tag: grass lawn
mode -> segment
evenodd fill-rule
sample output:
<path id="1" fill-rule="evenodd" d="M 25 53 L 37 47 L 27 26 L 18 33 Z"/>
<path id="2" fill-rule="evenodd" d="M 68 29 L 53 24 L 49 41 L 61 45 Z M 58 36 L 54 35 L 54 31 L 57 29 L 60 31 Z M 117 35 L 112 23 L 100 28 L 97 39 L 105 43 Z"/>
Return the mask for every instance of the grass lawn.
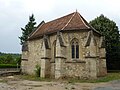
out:
<path id="1" fill-rule="evenodd" d="M 87 80 L 75 79 L 71 78 L 65 79 L 62 81 L 67 81 L 69 83 L 94 83 L 107 82 L 114 80 L 120 80 L 120 72 L 118 73 L 108 73 L 107 76 L 103 77 L 100 77 L 96 79 L 92 80 Z M 57 81 L 55 79 L 43 78 L 38 77 L 34 76 L 26 75 L 19 75 L 18 77 L 21 79 L 29 80 L 36 81 Z"/>
<path id="2" fill-rule="evenodd" d="M 120 80 L 120 72 L 118 73 L 108 73 L 106 76 L 97 78 L 98 79 L 95 79 L 91 80 L 93 79 L 87 80 L 83 80 L 73 79 L 69 79 L 68 82 L 72 83 L 76 82 L 81 83 L 94 83 L 107 82 L 115 80 Z"/>
<path id="3" fill-rule="evenodd" d="M 17 66 L 16 64 L 0 64 L 0 68 L 17 68 Z M 19 66 L 18 66 L 19 69 L 21 67 Z"/>
<path id="4" fill-rule="evenodd" d="M 46 78 L 37 77 L 33 75 L 18 75 L 16 76 L 20 79 L 26 80 L 37 81 L 48 81 L 49 82 L 53 80 L 54 79 Z"/>

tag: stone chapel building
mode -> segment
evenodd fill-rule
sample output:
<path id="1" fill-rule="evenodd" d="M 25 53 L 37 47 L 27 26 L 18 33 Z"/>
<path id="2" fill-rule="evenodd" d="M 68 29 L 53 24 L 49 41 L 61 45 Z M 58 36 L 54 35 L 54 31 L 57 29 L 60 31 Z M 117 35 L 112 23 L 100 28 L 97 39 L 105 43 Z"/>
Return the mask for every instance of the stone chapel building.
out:
<path id="1" fill-rule="evenodd" d="M 23 73 L 31 74 L 35 74 L 35 66 L 38 65 L 41 67 L 40 76 L 44 78 L 47 77 L 59 79 L 58 78 L 70 77 L 87 78 L 96 78 L 99 76 L 103 76 L 107 74 L 106 65 L 105 48 L 104 37 L 97 31 L 91 26 L 88 23 L 77 11 L 62 17 L 56 19 L 49 22 L 43 22 L 38 25 L 37 29 L 32 32 L 29 37 L 27 42 L 23 45 L 22 50 L 22 57 L 21 68 Z"/>

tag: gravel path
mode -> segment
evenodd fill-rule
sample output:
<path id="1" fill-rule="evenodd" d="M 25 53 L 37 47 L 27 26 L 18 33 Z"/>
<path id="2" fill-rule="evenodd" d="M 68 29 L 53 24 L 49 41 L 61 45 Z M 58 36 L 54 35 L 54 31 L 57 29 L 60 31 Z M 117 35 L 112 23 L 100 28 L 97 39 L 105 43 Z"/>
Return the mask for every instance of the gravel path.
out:
<path id="1" fill-rule="evenodd" d="M 10 77 L 5 77 L 4 76 L 4 80 L 8 80 L 6 82 L 4 81 L 3 83 L 2 79 L 3 81 L 3 78 L 0 78 L 0 90 L 120 90 L 120 80 L 112 81 L 113 82 L 101 83 L 73 83 L 75 84 L 64 82 L 59 81 L 57 82 L 47 82 L 41 81 L 43 82 L 38 81 L 34 81 L 24 80 L 18 79 L 13 76 L 8 76 Z"/>

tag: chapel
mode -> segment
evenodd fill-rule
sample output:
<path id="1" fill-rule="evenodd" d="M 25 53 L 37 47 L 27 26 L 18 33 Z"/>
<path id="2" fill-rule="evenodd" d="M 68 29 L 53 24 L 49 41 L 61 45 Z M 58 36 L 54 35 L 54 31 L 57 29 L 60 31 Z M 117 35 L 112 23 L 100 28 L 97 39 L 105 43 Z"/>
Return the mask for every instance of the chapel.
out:
<path id="1" fill-rule="evenodd" d="M 75 78 L 79 78 L 83 79 L 85 78 L 90 79 L 94 79 L 100 76 L 105 76 L 107 73 L 106 65 L 105 38 L 96 30 L 82 17 L 80 13 L 76 11 L 76 12 L 71 13 L 62 17 L 55 19 L 51 21 L 47 22 L 42 21 L 37 27 L 29 36 L 27 42 L 24 43 L 22 47 L 22 58 L 21 65 L 22 73 L 26 73 L 32 75 L 36 74 L 35 73 L 36 65 L 40 65 L 40 77 L 45 78 L 54 78 L 56 79 L 70 77 Z"/>

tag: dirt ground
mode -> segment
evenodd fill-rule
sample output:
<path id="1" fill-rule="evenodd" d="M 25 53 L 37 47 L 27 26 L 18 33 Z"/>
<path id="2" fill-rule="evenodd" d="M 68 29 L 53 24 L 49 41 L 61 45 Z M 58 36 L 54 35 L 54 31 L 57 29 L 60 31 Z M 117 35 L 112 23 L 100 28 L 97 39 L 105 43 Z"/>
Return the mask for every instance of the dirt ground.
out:
<path id="1" fill-rule="evenodd" d="M 8 76 L 6 77 L 0 77 L 0 90 L 120 90 L 120 80 L 112 81 L 113 82 L 101 83 L 69 83 L 61 81 L 50 82 L 42 81 L 33 81 L 20 79 L 14 76 Z"/>

